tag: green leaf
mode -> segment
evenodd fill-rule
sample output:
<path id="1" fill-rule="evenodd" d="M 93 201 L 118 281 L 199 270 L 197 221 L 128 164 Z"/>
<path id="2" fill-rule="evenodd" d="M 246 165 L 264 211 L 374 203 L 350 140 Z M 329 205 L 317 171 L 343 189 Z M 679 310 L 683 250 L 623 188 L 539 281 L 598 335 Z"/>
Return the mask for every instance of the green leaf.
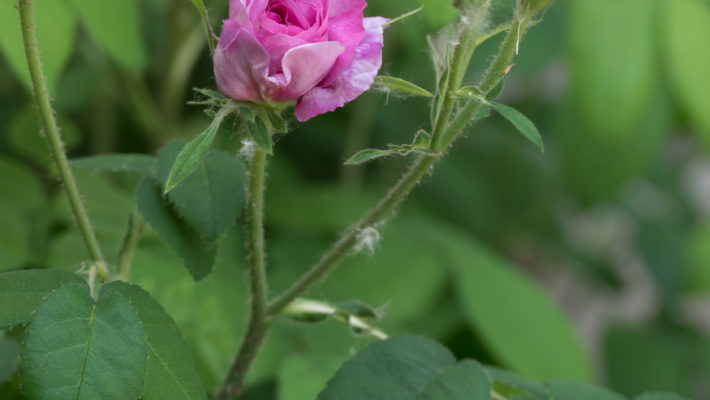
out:
<path id="1" fill-rule="evenodd" d="M 215 263 L 216 257 L 216 246 L 211 246 L 204 242 L 197 233 L 180 218 L 167 200 L 162 197 L 161 186 L 153 176 L 146 176 L 138 186 L 137 195 L 138 210 L 148 223 L 161 237 L 180 257 L 183 263 L 195 280 L 200 280 L 210 273 Z"/>
<path id="2" fill-rule="evenodd" d="M 117 293 L 101 291 L 97 302 L 92 299 L 87 286 L 67 285 L 52 293 L 38 309 L 35 317 L 29 327 L 22 353 L 21 373 L 23 378 L 23 391 L 29 399 L 101 399 L 108 398 L 137 399 L 141 394 L 147 354 L 143 339 L 144 334 L 136 312 L 125 297 Z"/>
<path id="3" fill-rule="evenodd" d="M 116 172 L 127 172 L 148 173 L 155 167 L 155 158 L 147 155 L 139 154 L 108 154 L 104 155 L 90 156 L 72 159 L 71 164 L 72 168 L 77 169 L 83 169 L 95 172 L 103 171 Z"/>
<path id="4" fill-rule="evenodd" d="M 553 396 L 554 400 L 627 400 L 622 396 L 603 388 L 591 386 L 586 384 L 575 382 L 553 382 L 547 384 Z"/>
<path id="5" fill-rule="evenodd" d="M 374 84 L 375 86 L 386 91 L 393 91 L 405 95 L 428 97 L 433 97 L 433 94 L 417 85 L 403 79 L 389 76 L 376 76 Z"/>
<path id="6" fill-rule="evenodd" d="M 84 25 L 93 39 L 115 60 L 124 67 L 137 72 L 143 69 L 146 63 L 146 52 L 141 33 L 140 13 L 137 0 L 123 0 L 119 1 L 107 0 L 70 0 L 81 18 Z"/>
<path id="7" fill-rule="evenodd" d="M 344 164 L 347 165 L 356 165 L 360 164 L 379 158 L 389 156 L 396 152 L 393 150 L 367 149 L 365 149 L 358 152 L 347 160 Z"/>
<path id="8" fill-rule="evenodd" d="M 710 6 L 696 0 L 674 0 L 665 2 L 661 14 L 665 30 L 663 36 L 664 54 L 663 58 L 667 63 L 671 85 L 684 110 L 703 135 L 706 143 L 710 143 L 710 84 L 707 73 L 710 69 L 710 48 L 706 39 L 710 36 Z"/>
<path id="9" fill-rule="evenodd" d="M 29 322 L 33 318 L 36 308 L 44 301 L 45 297 L 57 289 L 69 284 L 85 286 L 85 281 L 80 277 L 72 273 L 59 270 L 20 270 L 0 274 L 0 328 L 12 326 Z"/>
<path id="10" fill-rule="evenodd" d="M 487 100 L 492 101 L 499 97 L 503 90 L 505 86 L 505 79 L 501 79 L 497 85 L 485 96 Z"/>
<path id="11" fill-rule="evenodd" d="M 144 340 L 148 353 L 145 377 L 141 398 L 146 400 L 157 399 L 191 400 L 196 399 L 206 399 L 206 394 L 195 368 L 191 353 L 176 324 L 159 303 L 138 286 L 120 282 L 114 282 L 103 287 L 101 292 L 110 293 L 116 293 L 126 298 L 136 311 L 143 328 L 145 336 Z"/>
<path id="12" fill-rule="evenodd" d="M 246 171 L 243 165 L 237 158 L 219 150 L 211 150 L 204 158 L 197 168 L 167 195 L 175 210 L 189 225 L 193 227 L 205 242 L 209 244 L 215 243 L 219 238 L 234 222 L 243 205 L 246 176 Z M 160 180 L 164 181 L 169 173 L 169 169 L 182 146 L 182 142 L 176 141 L 165 146 L 158 157 L 158 175 Z"/>
<path id="13" fill-rule="evenodd" d="M 489 102 L 489 104 L 512 124 L 516 127 L 516 129 L 539 148 L 544 153 L 544 146 L 542 138 L 534 123 L 524 115 L 515 109 L 500 103 L 493 102 Z"/>
<path id="14" fill-rule="evenodd" d="M 414 398 L 417 400 L 489 400 L 491 397 L 491 387 L 487 376 L 483 368 L 477 362 L 470 360 L 464 360 L 444 368 L 434 380 L 428 384 L 424 390 L 419 395 Z"/>
<path id="15" fill-rule="evenodd" d="M 23 266 L 29 260 L 31 251 L 31 230 L 26 217 L 22 215 L 21 210 L 14 204 L 10 203 L 4 199 L 0 198 L 0 239 L 0 271 L 16 269 Z M 9 184 L 6 181 L 2 181 L 4 186 Z"/>
<path id="16" fill-rule="evenodd" d="M 583 122 L 594 134 L 612 139 L 626 137 L 644 116 L 658 85 L 658 77 L 654 39 L 658 32 L 655 23 L 657 2 L 645 0 L 604 0 L 590 1 L 571 1 L 568 8 L 569 46 L 571 58 L 572 92 L 583 117 Z M 696 61 L 697 54 L 693 54 L 682 62 Z"/>
<path id="17" fill-rule="evenodd" d="M 634 398 L 634 400 L 688 400 L 683 397 L 676 394 L 671 393 L 659 392 L 648 392 L 640 395 Z"/>
<path id="18" fill-rule="evenodd" d="M 256 117 L 253 121 L 248 121 L 248 129 L 251 136 L 258 145 L 271 156 L 273 153 L 273 146 L 271 138 L 266 124 L 260 117 Z"/>
<path id="19" fill-rule="evenodd" d="M 184 180 L 199 164 L 207 153 L 214 140 L 216 134 L 223 119 L 227 112 L 224 108 L 214 119 L 207 129 L 187 143 L 182 149 L 175 159 L 165 184 L 165 192 L 169 192 Z"/>
<path id="20" fill-rule="evenodd" d="M 530 378 L 539 380 L 564 379 L 587 381 L 591 380 L 590 366 L 571 324 L 559 307 L 536 285 L 518 272 L 513 267 L 466 236 L 438 227 L 435 237 L 447 253 L 453 268 L 456 291 L 465 317 L 481 338 L 484 344 L 503 365 L 519 372 Z"/>
<path id="21" fill-rule="evenodd" d="M 56 88 L 61 74 L 71 54 L 74 44 L 76 28 L 74 15 L 65 7 L 64 2 L 54 0 L 35 2 L 35 22 L 43 70 L 45 74 L 49 91 L 52 95 L 56 95 Z M 0 9 L 0 47 L 8 63 L 16 75 L 29 91 L 31 84 L 21 33 L 19 11 L 13 7 L 13 2 L 5 2 Z"/>
<path id="22" fill-rule="evenodd" d="M 443 372 L 445 368 L 456 362 L 450 351 L 438 343 L 427 338 L 414 336 L 402 336 L 373 344 L 360 352 L 352 359 L 346 362 L 343 366 L 329 382 L 327 386 L 318 396 L 318 400 L 356 400 L 367 399 L 412 400 Z"/>

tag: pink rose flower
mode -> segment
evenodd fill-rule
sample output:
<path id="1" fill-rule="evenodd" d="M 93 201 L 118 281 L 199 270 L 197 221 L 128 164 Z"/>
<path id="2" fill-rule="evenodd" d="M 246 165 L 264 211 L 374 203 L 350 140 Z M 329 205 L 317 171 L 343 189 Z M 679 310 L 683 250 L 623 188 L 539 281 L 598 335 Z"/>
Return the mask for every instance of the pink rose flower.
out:
<path id="1" fill-rule="evenodd" d="M 297 102 L 294 115 L 302 122 L 320 114 L 332 111 L 357 97 L 372 86 L 382 61 L 383 27 L 388 20 L 380 17 L 364 18 L 363 11 L 367 4 L 365 0 L 230 0 L 229 19 L 225 21 L 214 56 L 214 70 L 218 87 L 222 93 L 233 99 L 257 102 Z"/>

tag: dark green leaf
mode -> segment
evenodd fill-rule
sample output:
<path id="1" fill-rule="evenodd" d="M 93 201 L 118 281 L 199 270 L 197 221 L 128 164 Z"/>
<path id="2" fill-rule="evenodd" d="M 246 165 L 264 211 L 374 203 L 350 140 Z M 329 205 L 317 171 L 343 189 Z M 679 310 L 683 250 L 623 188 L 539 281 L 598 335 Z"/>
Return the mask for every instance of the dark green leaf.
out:
<path id="1" fill-rule="evenodd" d="M 197 231 L 204 241 L 211 244 L 216 242 L 219 238 L 234 222 L 243 205 L 246 171 L 243 165 L 237 158 L 219 150 L 212 150 L 204 158 L 197 168 L 172 190 L 167 195 L 175 210 L 185 221 Z M 175 158 L 182 146 L 182 142 L 176 141 L 166 145 L 160 153 L 158 160 L 158 176 L 160 180 L 166 179 Z"/>
<path id="2" fill-rule="evenodd" d="M 199 164 L 207 153 L 213 141 L 221 123 L 225 115 L 225 110 L 222 110 L 214 119 L 207 129 L 187 143 L 182 149 L 175 159 L 174 163 L 171 168 L 169 175 L 165 182 L 165 193 L 173 189 L 185 179 Z"/>
<path id="3" fill-rule="evenodd" d="M 571 379 L 585 381 L 591 380 L 590 367 L 572 325 L 558 306 L 549 298 L 545 292 L 507 263 L 469 238 L 442 228 L 436 231 L 436 238 L 448 251 L 455 275 L 454 281 L 464 316 L 480 336 L 486 346 L 502 364 L 534 379 Z M 521 314 L 520 309 L 528 310 Z"/>
<path id="4" fill-rule="evenodd" d="M 548 384 L 547 384 L 553 396 L 554 400 L 626 400 L 625 397 L 612 392 L 606 389 L 576 382 L 553 382 Z"/>
<path id="5" fill-rule="evenodd" d="M 119 1 L 107 0 L 69 0 L 81 17 L 84 25 L 91 36 L 107 53 L 123 66 L 134 71 L 140 71 L 146 64 L 146 53 L 141 34 L 140 14 L 137 0 L 123 0 Z"/>
<path id="6" fill-rule="evenodd" d="M 389 156 L 396 152 L 393 150 L 367 149 L 365 149 L 358 152 L 347 160 L 344 165 L 356 165 L 364 163 L 372 160 L 378 158 Z"/>
<path id="7" fill-rule="evenodd" d="M 366 348 L 345 364 L 329 382 L 326 388 L 318 395 L 318 400 L 360 400 L 364 399 L 377 400 L 413 400 L 447 367 L 455 362 L 453 355 L 444 347 L 436 342 L 426 338 L 414 336 L 403 336 L 376 343 Z"/>
<path id="8" fill-rule="evenodd" d="M 387 91 L 393 91 L 400 94 L 416 96 L 433 97 L 433 94 L 415 84 L 400 78 L 388 76 L 376 76 L 374 85 Z"/>
<path id="9" fill-rule="evenodd" d="M 490 102 L 489 104 L 504 117 L 516 127 L 516 129 L 532 142 L 544 153 L 544 146 L 542 138 L 539 132 L 532 121 L 531 121 L 524 115 L 515 109 L 500 103 Z"/>
<path id="10" fill-rule="evenodd" d="M 417 400 L 489 400 L 491 397 L 491 387 L 487 375 L 481 366 L 477 362 L 470 360 L 464 360 L 443 369 L 435 379 L 429 383 L 423 391 L 419 395 L 414 398 Z"/>
<path id="11" fill-rule="evenodd" d="M 0 328 L 6 327 L 29 322 L 32 318 L 37 307 L 43 302 L 45 297 L 62 286 L 69 284 L 84 286 L 86 282 L 80 277 L 72 273 L 59 270 L 20 270 L 0 274 Z"/>
<path id="12" fill-rule="evenodd" d="M 108 154 L 104 155 L 91 156 L 73 159 L 71 161 L 72 168 L 79 169 L 84 169 L 95 172 L 100 171 L 120 172 L 125 171 L 129 172 L 148 173 L 155 167 L 155 158 L 147 155 L 139 154 Z"/>
<path id="13" fill-rule="evenodd" d="M 215 262 L 216 256 L 216 246 L 211 246 L 204 242 L 192 228 L 183 222 L 167 200 L 162 197 L 161 186 L 153 176 L 146 176 L 138 186 L 137 195 L 138 210 L 150 225 L 161 237 L 180 257 L 184 264 L 195 280 L 200 280 L 210 273 Z"/>
<path id="14" fill-rule="evenodd" d="M 35 3 L 35 24 L 37 31 L 38 42 L 42 60 L 42 65 L 47 81 L 48 89 L 52 95 L 56 96 L 56 85 L 73 49 L 76 30 L 74 14 L 61 1 L 41 1 Z M 12 7 L 14 3 L 5 1 L 0 12 L 0 47 L 8 63 L 16 75 L 29 91 L 31 84 L 20 27 L 20 15 L 18 10 Z"/>
<path id="15" fill-rule="evenodd" d="M 248 121 L 248 129 L 251 136 L 258 145 L 271 156 L 273 153 L 273 146 L 271 138 L 266 124 L 260 117 L 256 117 L 253 121 Z"/>
<path id="16" fill-rule="evenodd" d="M 178 328 L 173 320 L 156 300 L 138 286 L 119 282 L 114 282 L 102 288 L 102 293 L 118 293 L 127 299 L 136 311 L 142 325 L 145 336 L 144 340 L 148 353 L 145 378 L 142 393 L 143 400 L 159 399 L 190 400 L 197 399 L 206 399 L 206 393 L 197 374 L 191 354 Z"/>
<path id="17" fill-rule="evenodd" d="M 688 400 L 680 395 L 670 393 L 660 392 L 648 392 L 634 398 L 634 400 Z"/>
<path id="18" fill-rule="evenodd" d="M 710 92 L 710 81 L 706 72 L 710 69 L 710 48 L 706 39 L 710 36 L 710 6 L 699 1 L 689 0 L 675 0 L 664 2 L 660 14 L 665 26 L 663 38 L 665 54 L 661 58 L 667 62 L 670 81 L 673 88 L 681 103 L 684 112 L 688 114 L 694 124 L 704 135 L 705 143 L 710 143 Z"/>
<path id="19" fill-rule="evenodd" d="M 52 293 L 38 309 L 35 317 L 29 327 L 22 353 L 21 371 L 25 395 L 31 399 L 55 399 L 60 400 L 72 398 L 83 399 L 137 399 L 141 394 L 147 354 L 143 339 L 144 334 L 136 312 L 126 298 L 119 294 L 101 291 L 98 302 L 93 301 L 87 286 L 67 285 Z"/>

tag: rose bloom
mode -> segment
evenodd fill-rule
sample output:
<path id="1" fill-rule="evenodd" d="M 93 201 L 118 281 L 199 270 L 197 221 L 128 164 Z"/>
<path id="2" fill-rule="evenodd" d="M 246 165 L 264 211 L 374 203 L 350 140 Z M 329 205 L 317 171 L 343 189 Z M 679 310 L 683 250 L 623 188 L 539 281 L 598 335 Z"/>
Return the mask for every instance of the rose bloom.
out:
<path id="1" fill-rule="evenodd" d="M 230 98 L 260 103 L 273 102 L 296 102 L 295 115 L 300 122 L 320 114 L 332 111 L 357 97 L 370 88 L 382 63 L 383 27 L 388 20 L 380 17 L 364 18 L 363 11 L 367 4 L 365 0 L 230 0 L 229 19 L 225 21 L 214 56 L 214 70 L 219 90 Z"/>

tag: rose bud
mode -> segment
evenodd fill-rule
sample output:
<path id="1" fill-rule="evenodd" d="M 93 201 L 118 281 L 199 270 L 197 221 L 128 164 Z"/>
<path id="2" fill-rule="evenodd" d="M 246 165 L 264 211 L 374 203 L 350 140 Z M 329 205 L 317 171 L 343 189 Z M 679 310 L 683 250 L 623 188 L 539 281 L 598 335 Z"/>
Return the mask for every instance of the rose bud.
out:
<path id="1" fill-rule="evenodd" d="M 363 11 L 367 4 L 365 0 L 230 0 L 229 19 L 224 21 L 223 29 L 214 56 L 214 70 L 219 91 L 232 99 L 263 103 L 296 103 L 295 114 L 299 121 L 305 121 L 317 115 L 332 111 L 357 97 L 371 87 L 382 62 L 383 26 L 388 20 L 380 17 L 364 18 Z"/>

